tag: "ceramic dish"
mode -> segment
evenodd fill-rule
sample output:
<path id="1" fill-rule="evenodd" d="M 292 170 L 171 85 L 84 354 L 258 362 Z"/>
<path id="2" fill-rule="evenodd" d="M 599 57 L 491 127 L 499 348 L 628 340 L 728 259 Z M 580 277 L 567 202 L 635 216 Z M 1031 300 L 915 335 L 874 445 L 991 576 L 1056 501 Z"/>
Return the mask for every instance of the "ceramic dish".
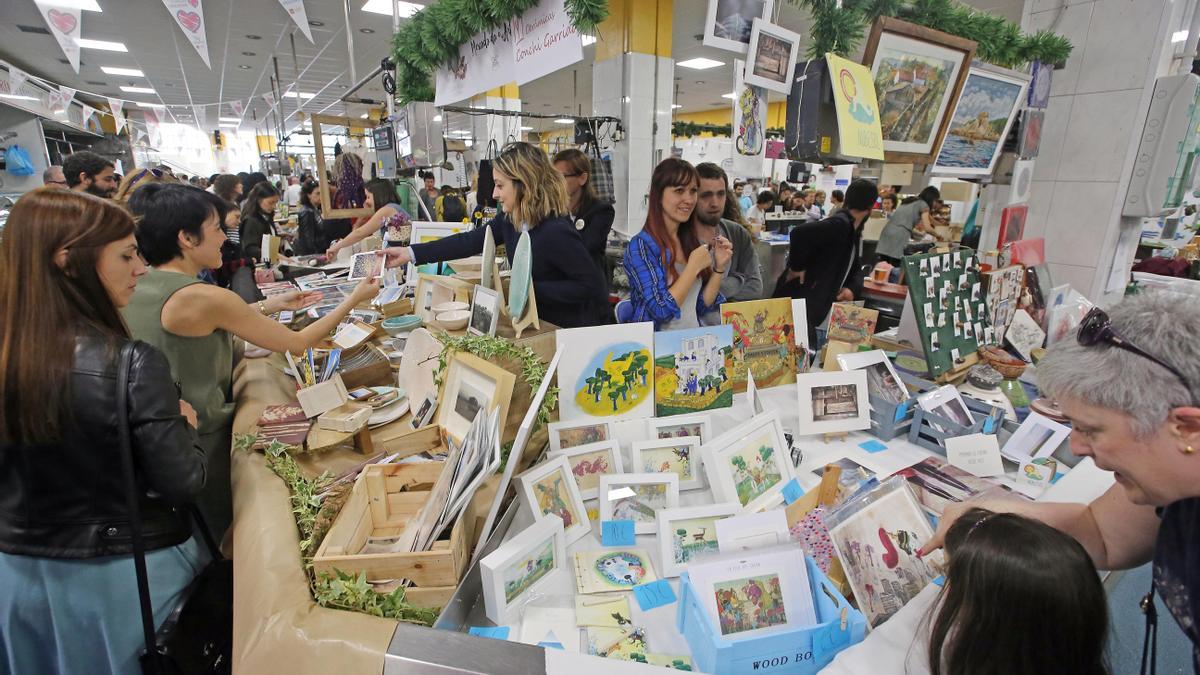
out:
<path id="1" fill-rule="evenodd" d="M 419 327 L 422 324 L 420 318 L 412 315 L 397 317 L 386 319 L 382 322 L 382 327 L 387 334 L 394 337 L 402 334 L 406 334 Z"/>
<path id="2" fill-rule="evenodd" d="M 403 396 L 395 402 L 377 410 L 376 409 L 368 420 L 368 428 L 374 428 L 384 425 L 399 419 L 409 411 L 409 399 L 405 396 Z"/>
<path id="3" fill-rule="evenodd" d="M 445 313 L 470 309 L 470 304 L 464 302 L 453 301 L 449 302 L 445 302 L 431 307 L 435 314 L 439 315 Z"/>
<path id="4" fill-rule="evenodd" d="M 456 310 L 436 314 L 436 321 L 448 330 L 459 330 L 465 328 L 471 316 L 471 312 L 467 310 Z"/>
<path id="5" fill-rule="evenodd" d="M 531 246 L 528 231 L 522 232 L 513 256 L 512 265 L 512 274 L 510 282 L 508 299 L 509 307 L 509 314 L 516 320 L 524 315 L 525 309 L 528 299 L 531 282 Z"/>

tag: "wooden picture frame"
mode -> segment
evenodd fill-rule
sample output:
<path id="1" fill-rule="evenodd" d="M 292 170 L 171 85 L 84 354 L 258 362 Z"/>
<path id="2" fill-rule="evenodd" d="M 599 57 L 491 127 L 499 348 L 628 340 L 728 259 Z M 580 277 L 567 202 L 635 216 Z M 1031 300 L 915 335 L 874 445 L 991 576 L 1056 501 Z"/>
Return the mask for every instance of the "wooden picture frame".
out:
<path id="1" fill-rule="evenodd" d="M 312 132 L 319 184 L 322 199 L 321 208 L 321 214 L 323 219 L 355 218 L 364 216 L 369 217 L 373 215 L 373 210 L 365 208 L 359 208 L 337 209 L 332 207 L 332 203 L 330 186 L 326 177 L 327 167 L 325 160 L 322 138 L 321 125 L 325 124 L 343 126 L 349 129 L 353 126 L 369 130 L 377 126 L 360 119 L 353 120 L 349 117 L 328 115 L 314 114 L 309 116 Z"/>
<path id="2" fill-rule="evenodd" d="M 516 376 L 508 371 L 474 355 L 464 352 L 456 352 L 451 355 L 446 368 L 437 411 L 436 421 L 446 435 L 458 442 L 465 436 L 473 420 L 473 415 L 465 408 L 482 405 L 488 413 L 499 407 L 501 421 L 507 419 L 508 406 L 514 389 Z M 468 404 L 459 402 L 465 394 L 468 402 L 480 396 L 485 400 Z"/>
<path id="3" fill-rule="evenodd" d="M 977 46 L 976 42 L 891 17 L 879 17 L 874 22 L 866 44 L 862 63 L 871 70 L 879 104 L 884 141 L 885 162 L 932 164 L 937 156 L 947 131 L 949 122 L 968 74 Z M 889 139 L 889 123 L 887 119 L 889 111 L 888 90 L 880 91 L 879 61 L 883 51 L 903 47 L 915 47 L 927 53 L 918 56 L 935 55 L 954 62 L 929 132 L 929 138 L 920 142 Z M 897 85 L 907 81 L 911 87 L 921 86 L 916 81 L 925 80 L 913 68 L 910 77 L 904 74 L 909 71 L 897 71 Z"/>

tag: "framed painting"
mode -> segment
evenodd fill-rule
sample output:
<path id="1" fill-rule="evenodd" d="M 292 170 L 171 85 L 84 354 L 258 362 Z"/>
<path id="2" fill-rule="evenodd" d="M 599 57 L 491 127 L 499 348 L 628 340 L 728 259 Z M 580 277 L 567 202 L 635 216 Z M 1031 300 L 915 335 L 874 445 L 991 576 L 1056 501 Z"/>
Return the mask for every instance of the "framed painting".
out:
<path id="1" fill-rule="evenodd" d="M 783 505 L 782 489 L 794 476 L 789 450 L 778 415 L 773 412 L 754 417 L 715 439 L 701 448 L 704 469 L 716 502 L 737 502 L 745 512 L 755 512 Z"/>
<path id="2" fill-rule="evenodd" d="M 703 45 L 743 54 L 747 53 L 754 21 L 758 19 L 766 21 L 770 18 L 774 5 L 774 0 L 708 0 L 708 4 L 703 39 Z"/>
<path id="3" fill-rule="evenodd" d="M 449 236 L 467 231 L 469 226 L 463 223 L 441 222 L 419 222 L 412 222 L 411 239 L 411 244 L 429 243 Z M 443 263 L 431 263 L 416 265 L 410 262 L 406 274 L 406 279 L 413 279 L 417 273 L 435 275 L 441 275 L 446 269 Z"/>
<path id="4" fill-rule="evenodd" d="M 536 519 L 546 515 L 556 515 L 563 521 L 567 545 L 586 535 L 591 529 L 590 521 L 576 482 L 573 477 L 566 457 L 559 456 L 547 460 L 533 467 L 517 477 L 524 498 Z"/>
<path id="5" fill-rule="evenodd" d="M 600 521 L 615 520 L 633 520 L 636 534 L 651 534 L 655 532 L 658 510 L 678 507 L 679 491 L 679 479 L 675 473 L 627 473 L 616 475 L 601 475 L 599 484 Z"/>
<path id="6" fill-rule="evenodd" d="M 732 326 L 718 325 L 682 330 L 654 332 L 654 392 L 656 417 L 660 417 L 731 407 L 733 403 L 732 360 Z"/>
<path id="7" fill-rule="evenodd" d="M 745 84 L 762 87 L 787 95 L 791 90 L 796 64 L 801 47 L 801 36 L 763 19 L 754 19 L 743 80 Z"/>
<path id="8" fill-rule="evenodd" d="M 803 554 L 797 547 L 787 549 L 757 552 L 738 558 L 725 558 L 699 563 L 689 568 L 688 573 L 701 605 L 711 622 L 714 632 L 724 643 L 764 636 L 817 625 L 817 614 Z"/>
<path id="9" fill-rule="evenodd" d="M 548 583 L 563 570 L 569 570 L 563 524 L 561 519 L 550 516 L 544 516 L 503 544 L 479 562 L 485 605 L 485 615 L 494 623 L 502 625 L 516 619 L 516 612 L 525 599 Z"/>
<path id="10" fill-rule="evenodd" d="M 701 472 L 699 452 L 700 440 L 697 436 L 634 442 L 632 446 L 632 468 L 633 472 L 652 473 L 675 473 L 679 478 L 679 490 L 699 489 L 704 487 L 704 480 Z"/>
<path id="11" fill-rule="evenodd" d="M 557 378 L 560 390 L 560 420 L 596 419 L 612 421 L 653 417 L 654 408 L 653 324 L 648 322 L 568 329 L 560 329 L 556 334 L 557 344 L 572 346 L 563 350 Z"/>
<path id="12" fill-rule="evenodd" d="M 1040 110 L 1025 110 L 1022 114 L 1022 119 L 1018 147 L 1019 157 L 1023 160 L 1033 160 L 1039 155 L 1041 131 L 1045 112 Z"/>
<path id="13" fill-rule="evenodd" d="M 621 455 L 617 441 L 613 440 L 586 444 L 550 452 L 549 457 L 562 456 L 566 458 L 582 498 L 588 500 L 597 498 L 600 476 L 608 474 L 619 474 L 623 472 Z"/>
<path id="14" fill-rule="evenodd" d="M 609 422 L 555 422 L 548 425 L 550 445 L 551 451 L 563 450 L 577 446 L 616 439 Z"/>
<path id="15" fill-rule="evenodd" d="M 1003 144 L 1014 122 L 1029 85 L 1029 78 L 1023 74 L 991 67 L 975 66 L 970 69 L 933 167 L 933 173 L 969 176 L 990 176 L 999 158 Z"/>
<path id="16" fill-rule="evenodd" d="M 675 416 L 667 418 L 649 420 L 649 438 L 655 438 L 660 439 L 692 436 L 699 437 L 701 445 L 711 439 L 710 421 L 708 414 L 700 413 L 699 414 Z"/>
<path id="17" fill-rule="evenodd" d="M 716 528 L 716 521 L 740 514 L 740 506 L 732 501 L 716 504 L 665 509 L 659 511 L 657 515 L 658 543 L 661 563 L 660 570 L 664 577 L 675 577 L 682 573 L 690 563 L 719 552 Z"/>
<path id="18" fill-rule="evenodd" d="M 1027 104 L 1029 108 L 1042 109 L 1047 108 L 1051 94 L 1052 76 L 1055 66 L 1047 64 L 1035 60 L 1031 65 L 1032 78 L 1028 89 Z"/>
<path id="19" fill-rule="evenodd" d="M 931 164 L 936 157 L 949 125 L 950 116 L 964 84 L 976 47 L 975 42 L 890 17 L 879 17 L 874 23 L 865 48 L 863 64 L 870 68 L 876 88 L 886 161 Z"/>

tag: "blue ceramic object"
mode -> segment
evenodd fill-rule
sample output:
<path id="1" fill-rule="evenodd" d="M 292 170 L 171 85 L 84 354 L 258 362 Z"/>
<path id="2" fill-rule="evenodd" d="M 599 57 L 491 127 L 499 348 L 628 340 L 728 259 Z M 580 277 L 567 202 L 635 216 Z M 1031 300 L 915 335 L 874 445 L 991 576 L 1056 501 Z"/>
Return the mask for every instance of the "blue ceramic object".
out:
<path id="1" fill-rule="evenodd" d="M 531 281 L 531 250 L 530 237 L 527 229 L 523 228 L 512 261 L 512 269 L 508 300 L 509 312 L 514 321 L 524 316 L 525 311 L 528 300 Z"/>

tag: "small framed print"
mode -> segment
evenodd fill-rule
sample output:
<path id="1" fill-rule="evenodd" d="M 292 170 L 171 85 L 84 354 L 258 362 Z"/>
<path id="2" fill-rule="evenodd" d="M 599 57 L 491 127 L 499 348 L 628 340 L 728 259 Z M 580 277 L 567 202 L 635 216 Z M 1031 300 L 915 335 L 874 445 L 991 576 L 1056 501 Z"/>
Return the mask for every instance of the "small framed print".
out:
<path id="1" fill-rule="evenodd" d="M 754 19 L 769 20 L 775 0 L 708 0 L 708 5 L 702 44 L 743 54 L 747 53 L 750 42 Z"/>
<path id="2" fill-rule="evenodd" d="M 485 360 L 465 352 L 455 352 L 450 358 L 446 368 L 445 381 L 437 411 L 437 422 L 450 437 L 461 442 L 474 420 L 481 408 L 487 413 L 498 407 L 501 420 L 505 420 L 513 390 L 516 376 L 508 371 Z"/>
<path id="3" fill-rule="evenodd" d="M 867 373 L 863 369 L 805 374 L 797 377 L 797 385 L 799 400 L 799 423 L 801 433 L 808 434 L 846 432 L 870 428 L 870 412 L 868 398 Z"/>
<path id="4" fill-rule="evenodd" d="M 473 291 L 471 315 L 467 328 L 467 333 L 473 335 L 495 336 L 500 312 L 500 296 L 498 292 L 476 284 Z"/>
<path id="5" fill-rule="evenodd" d="M 940 328 L 945 327 L 947 322 L 947 312 L 939 312 L 937 322 L 937 327 Z"/>
<path id="6" fill-rule="evenodd" d="M 480 560 L 480 570 L 487 618 L 500 626 L 518 620 L 517 611 L 530 594 L 543 587 L 562 571 L 568 568 L 563 520 L 550 516 L 544 516 Z"/>
<path id="7" fill-rule="evenodd" d="M 804 556 L 796 546 L 787 549 L 754 552 L 741 557 L 723 558 L 698 563 L 687 569 L 691 582 L 716 634 L 726 643 L 817 625 L 817 616 Z"/>
<path id="8" fill-rule="evenodd" d="M 795 476 L 789 450 L 778 415 L 772 411 L 752 418 L 716 438 L 701 448 L 704 468 L 715 501 L 738 503 L 745 512 L 754 512 L 777 507 L 783 503 L 782 488 Z"/>
<path id="9" fill-rule="evenodd" d="M 600 477 L 599 489 L 600 521 L 621 520 L 633 520 L 636 534 L 654 534 L 659 510 L 678 507 L 679 491 L 679 479 L 675 473 L 628 473 L 617 475 L 605 475 Z"/>
<path id="10" fill-rule="evenodd" d="M 563 522 L 567 545 L 586 535 L 592 528 L 576 482 L 565 457 L 559 456 L 547 460 L 531 468 L 517 478 L 523 497 L 536 518 L 545 515 L 558 516 Z"/>
<path id="11" fill-rule="evenodd" d="M 558 451 L 582 445 L 611 440 L 615 439 L 610 422 L 597 422 L 576 420 L 568 422 L 555 422 L 548 425 L 549 438 L 551 451 Z"/>
<path id="12" fill-rule="evenodd" d="M 562 450 L 553 450 L 549 453 L 550 457 L 562 456 L 566 458 L 579 490 L 581 496 L 584 500 L 597 499 L 600 476 L 608 474 L 619 474 L 623 472 L 621 455 L 617 441 L 609 440 L 581 445 Z"/>
<path id="13" fill-rule="evenodd" d="M 919 264 L 920 272 L 922 276 L 928 275 L 930 271 L 929 258 L 923 258 L 919 260 Z"/>
<path id="14" fill-rule="evenodd" d="M 700 466 L 701 462 L 699 454 L 700 438 L 695 436 L 651 440 L 632 443 L 632 471 L 644 473 L 673 473 L 679 477 L 679 490 L 699 489 L 704 487 L 704 481 Z"/>
<path id="15" fill-rule="evenodd" d="M 926 277 L 925 280 L 926 293 L 927 297 L 932 297 L 935 293 L 935 280 L 931 277 Z"/>
<path id="16" fill-rule="evenodd" d="M 711 438 L 710 422 L 709 415 L 704 413 L 685 415 L 677 415 L 666 418 L 650 418 L 648 421 L 650 437 L 660 439 L 693 436 L 699 437 L 701 446 Z"/>
<path id="17" fill-rule="evenodd" d="M 743 81 L 747 84 L 762 87 L 787 95 L 791 89 L 797 60 L 801 47 L 801 39 L 800 35 L 756 16 L 753 20 Z"/>
<path id="18" fill-rule="evenodd" d="M 709 505 L 663 509 L 657 513 L 657 529 L 662 577 L 675 577 L 684 572 L 689 564 L 720 553 L 716 530 L 716 521 L 739 514 L 742 510 L 736 502 L 725 502 Z"/>
<path id="19" fill-rule="evenodd" d="M 929 340 L 930 350 L 935 352 L 939 350 L 940 346 L 940 342 L 937 333 L 930 333 Z"/>
<path id="20" fill-rule="evenodd" d="M 952 361 L 956 363 L 961 360 L 960 350 L 957 348 L 952 348 L 950 353 Z"/>
<path id="21" fill-rule="evenodd" d="M 413 429 L 418 429 L 427 425 L 431 421 L 438 404 L 436 392 L 428 394 L 414 413 L 411 420 L 411 425 Z"/>
<path id="22" fill-rule="evenodd" d="M 931 302 L 927 302 L 923 304 L 923 312 L 926 325 L 932 325 L 934 316 L 933 311 L 933 306 Z"/>

